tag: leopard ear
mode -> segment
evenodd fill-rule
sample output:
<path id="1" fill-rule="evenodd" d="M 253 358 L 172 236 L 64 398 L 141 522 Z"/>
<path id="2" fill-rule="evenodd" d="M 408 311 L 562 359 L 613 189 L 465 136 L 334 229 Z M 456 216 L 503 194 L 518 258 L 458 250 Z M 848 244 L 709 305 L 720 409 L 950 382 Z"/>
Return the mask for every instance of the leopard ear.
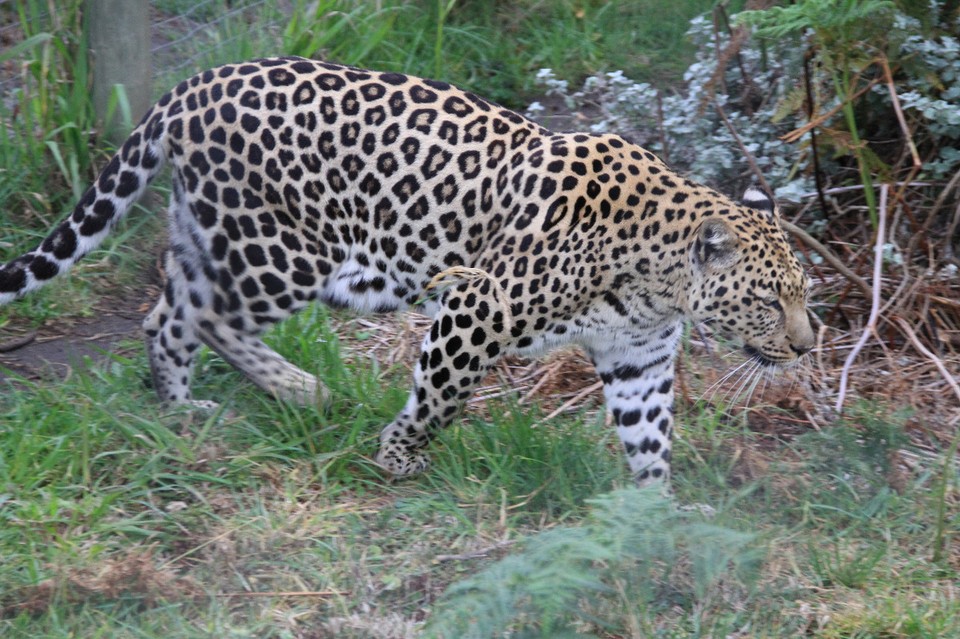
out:
<path id="1" fill-rule="evenodd" d="M 764 191 L 756 187 L 752 186 L 747 188 L 741 200 L 743 205 L 756 210 L 764 211 L 773 219 L 779 218 L 779 212 L 773 199 Z"/>
<path id="2" fill-rule="evenodd" d="M 708 217 L 700 226 L 692 246 L 692 257 L 695 264 L 702 269 L 711 268 L 722 268 L 735 262 L 738 256 L 738 246 L 737 237 L 722 220 Z"/>

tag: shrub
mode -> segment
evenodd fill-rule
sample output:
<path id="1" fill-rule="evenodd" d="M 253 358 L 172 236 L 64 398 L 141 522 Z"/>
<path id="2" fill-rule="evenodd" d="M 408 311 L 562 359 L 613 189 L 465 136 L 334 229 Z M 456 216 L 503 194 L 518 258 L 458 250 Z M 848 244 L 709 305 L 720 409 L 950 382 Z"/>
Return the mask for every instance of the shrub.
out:
<path id="1" fill-rule="evenodd" d="M 426 636 L 471 638 L 510 637 L 589 637 L 597 629 L 614 635 L 675 605 L 703 611 L 709 603 L 730 593 L 737 579 L 752 576 L 760 558 L 752 535 L 699 521 L 691 512 L 678 511 L 669 499 L 652 489 L 625 488 L 592 500 L 592 511 L 583 525 L 558 527 L 530 537 L 519 552 L 448 588 L 428 626 Z"/>
<path id="2" fill-rule="evenodd" d="M 693 178 L 732 191 L 755 179 L 740 145 L 746 148 L 780 199 L 794 200 L 813 189 L 816 170 L 835 183 L 847 180 L 853 157 L 863 183 L 869 185 L 873 173 L 887 178 L 910 167 L 903 165 L 906 141 L 898 126 L 883 69 L 885 62 L 893 70 L 897 96 L 909 119 L 912 136 L 925 159 L 922 177 L 941 179 L 960 161 L 960 113 L 955 106 L 960 94 L 960 46 L 955 36 L 960 18 L 940 11 L 935 1 L 918 8 L 912 2 L 807 0 L 788 6 L 733 15 L 724 34 L 718 27 L 725 15 L 701 16 L 692 20 L 688 34 L 697 47 L 697 60 L 685 72 L 686 87 L 674 92 L 663 92 L 646 83 L 636 83 L 617 70 L 588 77 L 575 92 L 548 68 L 537 76 L 547 93 L 564 97 L 568 106 L 590 116 L 594 132 L 618 132 L 659 153 L 669 162 L 688 170 Z M 815 128 L 812 137 L 797 135 L 791 144 L 780 138 L 818 116 L 834 112 Z M 900 140 L 895 144 L 861 143 L 865 133 L 878 140 Z M 544 108 L 535 102 L 527 112 L 537 118 Z M 748 38 L 747 24 L 756 26 L 758 38 Z"/>

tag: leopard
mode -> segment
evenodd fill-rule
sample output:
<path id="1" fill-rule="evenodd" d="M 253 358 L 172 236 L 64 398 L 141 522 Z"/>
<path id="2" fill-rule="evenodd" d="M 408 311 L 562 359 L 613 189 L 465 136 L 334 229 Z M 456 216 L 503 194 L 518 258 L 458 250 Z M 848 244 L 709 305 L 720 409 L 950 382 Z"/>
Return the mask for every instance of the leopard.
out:
<path id="1" fill-rule="evenodd" d="M 428 468 L 427 445 L 452 421 L 501 357 L 529 356 L 564 345 L 580 346 L 593 362 L 633 478 L 640 485 L 669 479 L 674 415 L 675 362 L 685 323 L 711 323 L 741 342 L 748 357 L 771 371 L 795 364 L 815 346 L 807 304 L 810 283 L 781 225 L 779 208 L 764 188 L 749 187 L 739 202 L 680 175 L 651 152 L 614 133 L 554 132 L 518 113 L 445 82 L 297 57 L 276 57 L 219 66 L 185 79 L 153 105 L 68 215 L 34 249 L 0 266 L 0 305 L 52 281 L 100 244 L 167 164 L 171 174 L 162 295 L 142 322 L 153 385 L 161 401 L 208 410 L 217 404 L 192 398 L 190 387 L 197 355 L 204 344 L 262 389 L 285 401 L 320 407 L 331 397 L 321 378 L 291 363 L 263 342 L 265 330 L 315 301 L 367 314 L 415 308 L 432 318 L 413 368 L 413 385 L 404 407 L 380 433 L 375 462 L 393 476 L 413 475 Z"/>

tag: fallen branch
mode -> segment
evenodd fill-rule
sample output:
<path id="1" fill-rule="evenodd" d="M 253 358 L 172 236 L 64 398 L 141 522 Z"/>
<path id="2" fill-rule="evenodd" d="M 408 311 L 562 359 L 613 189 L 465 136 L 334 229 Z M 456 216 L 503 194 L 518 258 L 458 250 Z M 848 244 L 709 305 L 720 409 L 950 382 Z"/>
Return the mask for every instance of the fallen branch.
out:
<path id="1" fill-rule="evenodd" d="M 875 332 L 880 310 L 880 297 L 885 230 L 888 187 L 885 183 L 881 188 L 880 203 L 878 210 L 878 225 L 874 250 L 875 260 L 874 264 L 871 309 L 867 324 L 864 327 L 860 337 L 847 357 L 841 372 L 840 382 L 835 410 L 840 414 L 846 394 L 850 370 L 854 361 L 868 339 L 870 334 Z"/>
<path id="2" fill-rule="evenodd" d="M 19 349 L 29 344 L 35 340 L 37 335 L 36 331 L 31 331 L 21 336 L 0 342 L 0 353 L 11 352 Z"/>
<path id="3" fill-rule="evenodd" d="M 341 591 L 327 590 L 325 591 L 281 591 L 249 592 L 234 592 L 218 593 L 213 596 L 220 598 L 255 598 L 260 597 L 281 598 L 304 597 L 324 597 L 346 595 L 350 593 Z"/>
<path id="4" fill-rule="evenodd" d="M 916 349 L 919 352 L 930 360 L 937 368 L 960 401 L 960 385 L 944 364 L 943 361 L 923 345 L 918 338 L 907 321 L 900 317 L 894 319 L 900 326 L 906 336 Z"/>

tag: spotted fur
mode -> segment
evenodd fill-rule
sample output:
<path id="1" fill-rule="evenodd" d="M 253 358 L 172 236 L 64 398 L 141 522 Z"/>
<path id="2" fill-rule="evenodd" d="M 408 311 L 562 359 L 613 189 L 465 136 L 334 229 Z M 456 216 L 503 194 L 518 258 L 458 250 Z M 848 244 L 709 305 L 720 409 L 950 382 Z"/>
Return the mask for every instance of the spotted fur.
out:
<path id="1" fill-rule="evenodd" d="M 0 267 L 0 304 L 51 281 L 98 245 L 166 163 L 172 167 L 166 290 L 144 323 L 155 388 L 163 401 L 209 405 L 191 399 L 189 388 L 195 353 L 205 343 L 263 388 L 279 397 L 310 404 L 327 397 L 323 384 L 267 347 L 260 338 L 266 329 L 315 300 L 375 313 L 407 307 L 423 298 L 429 281 L 452 267 L 478 268 L 488 276 L 460 279 L 425 306 L 434 319 L 414 371 L 413 389 L 404 410 L 382 431 L 378 463 L 399 476 L 425 468 L 424 446 L 450 421 L 499 357 L 570 343 L 582 345 L 594 360 L 632 470 L 640 482 L 669 474 L 675 354 L 683 320 L 712 320 L 741 339 L 751 354 L 767 365 L 790 364 L 811 348 L 813 337 L 804 306 L 808 282 L 780 227 L 776 208 L 765 194 L 751 189 L 740 204 L 671 172 L 655 155 L 614 135 L 559 134 L 450 84 L 393 73 L 379 73 L 297 58 L 277 58 L 224 66 L 194 76 L 160 98 L 67 218 L 36 249 Z"/>

